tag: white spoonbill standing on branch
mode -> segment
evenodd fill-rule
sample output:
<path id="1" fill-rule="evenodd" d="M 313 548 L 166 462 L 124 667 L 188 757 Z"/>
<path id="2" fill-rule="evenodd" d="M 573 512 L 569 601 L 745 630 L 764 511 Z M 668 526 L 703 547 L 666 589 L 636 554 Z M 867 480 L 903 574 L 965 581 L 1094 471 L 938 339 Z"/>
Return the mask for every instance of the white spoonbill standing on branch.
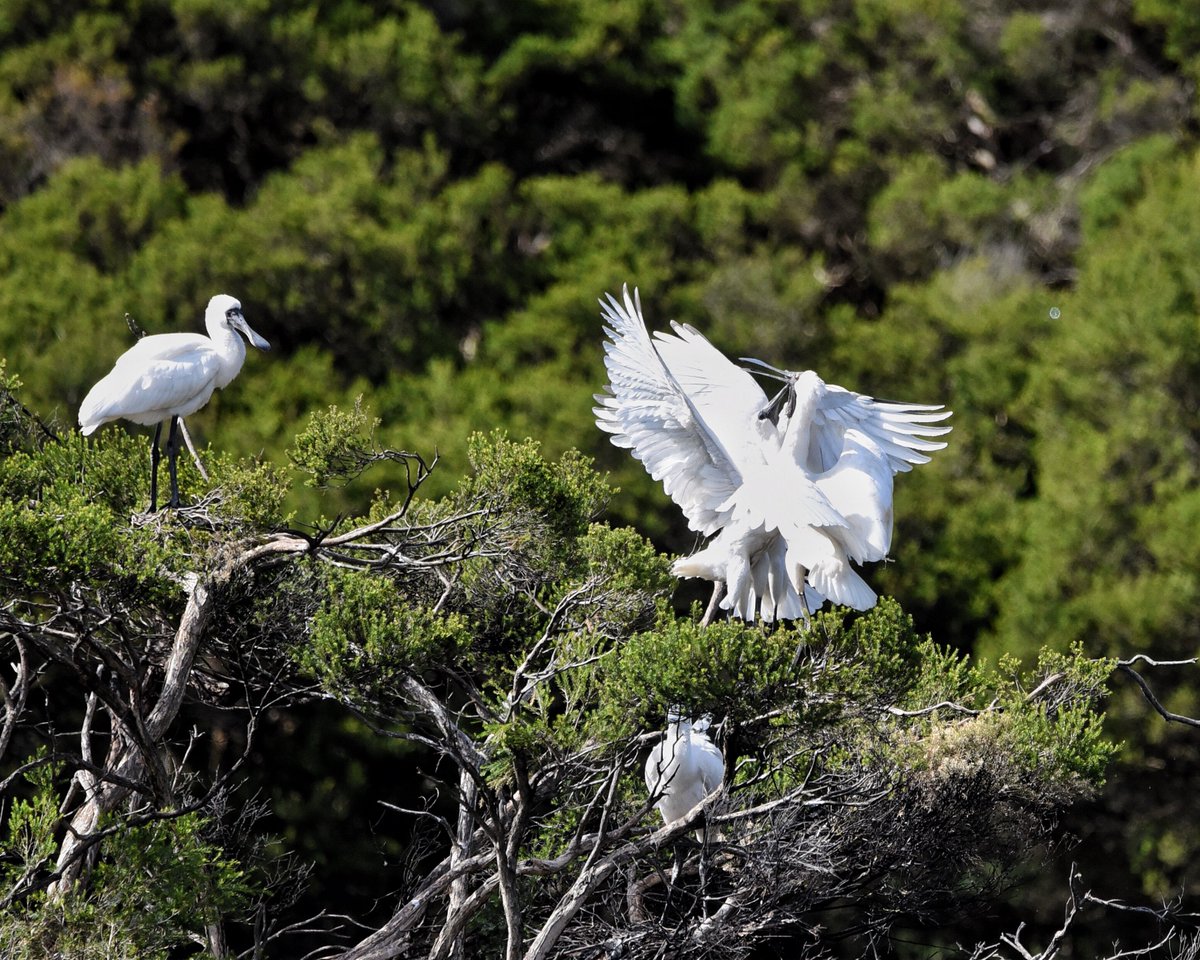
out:
<path id="1" fill-rule="evenodd" d="M 753 361 L 785 386 L 771 401 L 747 370 L 731 362 L 693 327 L 672 322 L 673 334 L 647 332 L 638 293 L 624 289 L 621 302 L 611 295 L 601 302 L 606 334 L 605 363 L 610 378 L 609 393 L 597 395 L 596 425 L 610 433 L 613 444 L 629 449 L 683 510 L 691 528 L 706 536 L 717 535 L 704 549 L 675 563 L 677 576 L 700 576 L 717 582 L 708 618 L 723 588 L 729 588 L 722 606 L 743 619 L 795 618 L 827 599 L 863 610 L 874 604 L 875 595 L 849 563 L 881 559 L 890 547 L 892 523 L 892 475 L 929 461 L 928 453 L 946 446 L 934 439 L 950 431 L 943 406 L 882 402 L 824 382 L 813 371 L 790 373 Z"/>
<path id="2" fill-rule="evenodd" d="M 151 445 L 151 511 L 157 510 L 157 478 L 160 459 L 159 444 L 163 421 L 171 421 L 166 449 L 172 490 L 168 506 L 178 507 L 180 502 L 177 479 L 178 420 L 197 411 L 207 403 L 215 389 L 224 388 L 237 376 L 247 352 L 241 334 L 260 350 L 270 350 L 269 343 L 248 326 L 239 300 L 221 293 L 210 299 L 204 316 L 208 336 L 192 333 L 173 333 L 145 336 L 118 358 L 112 370 L 92 387 L 82 402 L 78 419 L 84 435 L 89 435 L 102 424 L 122 418 L 138 424 L 156 426 Z"/>
<path id="3" fill-rule="evenodd" d="M 694 724 L 675 707 L 668 715 L 668 728 L 662 740 L 652 749 L 645 766 L 645 781 L 652 798 L 658 798 L 655 804 L 665 823 L 670 823 L 685 815 L 721 785 L 726 764 L 720 751 L 707 735 L 708 719 L 703 719 Z M 703 842 L 704 830 L 697 830 L 697 837 Z"/>

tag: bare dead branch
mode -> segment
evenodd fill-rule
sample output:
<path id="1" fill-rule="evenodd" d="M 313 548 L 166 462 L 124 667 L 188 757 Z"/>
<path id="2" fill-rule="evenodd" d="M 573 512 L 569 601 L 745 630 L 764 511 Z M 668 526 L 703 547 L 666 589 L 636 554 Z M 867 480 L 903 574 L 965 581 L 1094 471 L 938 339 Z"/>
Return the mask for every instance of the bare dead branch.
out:
<path id="1" fill-rule="evenodd" d="M 1152 708 L 1167 721 L 1175 722 L 1194 727 L 1200 727 L 1200 720 L 1170 711 L 1161 703 L 1144 677 L 1132 668 L 1131 663 L 1140 660 L 1153 666 L 1174 665 L 1186 665 L 1195 664 L 1195 660 L 1186 661 L 1156 662 L 1140 656 L 1134 658 L 1130 661 L 1118 661 L 1118 670 L 1133 679 Z"/>
<path id="2" fill-rule="evenodd" d="M 24 712 L 33 680 L 27 646 L 19 635 L 10 633 L 6 635 L 11 638 L 17 649 L 17 662 L 11 665 L 14 673 L 11 683 L 7 683 L 0 676 L 0 695 L 3 701 L 5 714 L 3 723 L 0 727 L 0 761 L 6 755 L 11 739 Z M 0 792 L 4 791 L 0 784 Z"/>
<path id="3" fill-rule="evenodd" d="M 1082 889 L 1082 877 L 1072 863 L 1069 873 L 1063 924 L 1052 934 L 1044 949 L 1036 952 L 1022 941 L 1026 923 L 1020 923 L 1014 932 L 1001 935 L 997 943 L 977 946 L 971 956 L 971 960 L 1009 960 L 1014 956 L 1022 960 L 1052 960 L 1060 954 L 1072 929 L 1089 907 L 1144 915 L 1158 922 L 1161 934 L 1158 939 L 1145 945 L 1124 947 L 1116 942 L 1102 960 L 1124 960 L 1128 958 L 1157 956 L 1165 948 L 1173 948 L 1170 956 L 1179 960 L 1184 957 L 1195 958 L 1200 950 L 1200 936 L 1195 931 L 1200 928 L 1200 915 L 1179 913 L 1174 904 L 1158 908 L 1126 904 L 1121 901 L 1102 898 Z"/>
<path id="4" fill-rule="evenodd" d="M 902 709 L 893 705 L 885 705 L 880 708 L 882 711 L 894 716 L 903 717 L 911 717 L 924 716 L 944 709 L 970 716 L 977 716 L 985 711 L 974 709 L 949 701 L 942 701 L 923 708 L 910 710 Z"/>

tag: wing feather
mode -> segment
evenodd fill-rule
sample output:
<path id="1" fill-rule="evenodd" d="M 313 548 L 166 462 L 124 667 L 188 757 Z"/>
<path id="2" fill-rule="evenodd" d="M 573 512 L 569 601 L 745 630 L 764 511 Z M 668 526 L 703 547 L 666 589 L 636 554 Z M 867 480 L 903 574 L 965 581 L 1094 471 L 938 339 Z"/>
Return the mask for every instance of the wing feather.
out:
<path id="1" fill-rule="evenodd" d="M 824 472 L 835 464 L 842 450 L 846 429 L 858 429 L 879 446 L 893 473 L 908 472 L 913 466 L 929 462 L 928 453 L 944 448 L 947 443 L 929 438 L 945 436 L 953 427 L 940 423 L 952 415 L 940 405 L 901 403 L 882 401 L 828 383 L 814 413 L 807 468 L 814 473 Z"/>
<path id="2" fill-rule="evenodd" d="M 213 348 L 192 344 L 188 350 L 178 352 L 167 358 L 142 356 L 131 362 L 128 353 L 122 356 L 112 370 L 91 389 L 80 406 L 79 421 L 86 427 L 124 417 L 136 423 L 153 424 L 167 418 L 174 411 L 186 406 L 192 409 L 180 411 L 183 416 L 202 406 L 211 395 L 221 366 L 220 357 Z"/>
<path id="3" fill-rule="evenodd" d="M 665 491 L 682 509 L 692 529 L 711 535 L 722 525 L 728 513 L 720 508 L 742 483 L 741 471 L 721 437 L 715 432 L 666 364 L 647 332 L 636 288 L 631 299 L 627 286 L 623 288 L 623 303 L 610 294 L 600 301 L 605 324 L 605 364 L 609 377 L 608 394 L 597 395 L 598 405 L 593 409 L 598 427 L 608 433 L 615 446 L 629 449 L 635 458 L 641 460 L 652 477 L 662 483 Z"/>
<path id="4" fill-rule="evenodd" d="M 718 748 L 705 733 L 692 731 L 691 739 L 700 781 L 705 797 L 721 786 L 724 776 L 725 765 L 723 756 Z"/>
<path id="5" fill-rule="evenodd" d="M 772 421 L 759 419 L 758 414 L 768 404 L 768 399 L 755 379 L 743 368 L 733 363 L 694 327 L 671 321 L 674 335 L 658 332 L 654 334 L 653 344 L 665 365 L 704 419 L 714 431 L 723 437 L 737 438 L 742 442 L 728 445 L 735 456 L 747 447 L 747 440 L 756 433 L 767 443 L 776 432 Z"/>

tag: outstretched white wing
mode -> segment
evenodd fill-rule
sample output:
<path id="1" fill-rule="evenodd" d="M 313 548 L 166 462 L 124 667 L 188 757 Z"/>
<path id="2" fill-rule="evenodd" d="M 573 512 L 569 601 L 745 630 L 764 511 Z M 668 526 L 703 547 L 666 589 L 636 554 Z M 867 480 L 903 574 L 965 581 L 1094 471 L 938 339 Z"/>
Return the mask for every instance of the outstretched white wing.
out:
<path id="1" fill-rule="evenodd" d="M 879 401 L 832 384 L 827 384 L 814 412 L 806 467 L 812 474 L 821 473 L 831 468 L 841 455 L 846 431 L 851 428 L 859 430 L 878 445 L 893 473 L 909 472 L 912 466 L 929 462 L 927 453 L 945 448 L 946 442 L 929 439 L 947 434 L 953 428 L 940 423 L 952 415 L 942 405 L 912 404 Z"/>
<path id="2" fill-rule="evenodd" d="M 748 371 L 732 362 L 694 327 L 672 321 L 673 334 L 655 332 L 653 343 L 663 362 L 710 428 L 724 438 L 732 456 L 742 465 L 744 456 L 756 463 L 762 463 L 762 452 L 753 448 L 767 444 L 778 445 L 778 436 L 774 422 L 759 415 L 767 405 L 768 398 Z"/>
<path id="3" fill-rule="evenodd" d="M 859 563 L 882 560 L 889 553 L 893 526 L 893 473 L 878 444 L 857 429 L 846 430 L 843 449 L 838 460 L 832 468 L 814 478 L 815 485 L 825 494 L 833 508 L 846 519 L 846 527 L 835 532 L 851 559 Z"/>
<path id="4" fill-rule="evenodd" d="M 605 363 L 609 376 L 608 394 L 596 394 L 598 405 L 593 409 L 598 427 L 611 434 L 613 444 L 630 450 L 634 457 L 641 460 L 652 477 L 661 481 L 667 494 L 681 507 L 691 528 L 709 535 L 718 529 L 728 516 L 728 507 L 721 507 L 742 484 L 742 470 L 726 444 L 739 438 L 714 429 L 664 361 L 647 332 L 636 288 L 631 299 L 627 286 L 623 288 L 623 304 L 610 294 L 600 301 L 606 326 Z"/>

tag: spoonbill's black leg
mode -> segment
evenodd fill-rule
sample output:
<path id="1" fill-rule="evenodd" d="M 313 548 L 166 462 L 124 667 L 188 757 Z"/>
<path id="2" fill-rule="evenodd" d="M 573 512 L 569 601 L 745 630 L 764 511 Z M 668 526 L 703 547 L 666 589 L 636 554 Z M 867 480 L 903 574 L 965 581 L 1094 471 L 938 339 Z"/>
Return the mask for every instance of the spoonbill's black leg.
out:
<path id="1" fill-rule="evenodd" d="M 713 593 L 705 613 L 700 623 L 701 626 L 707 626 L 711 621 L 717 610 L 718 604 L 725 590 L 726 584 L 722 581 L 718 580 L 714 582 Z"/>
<path id="2" fill-rule="evenodd" d="M 171 416 L 170 427 L 167 445 L 168 463 L 171 486 L 171 495 L 168 506 L 177 509 L 180 505 L 180 498 L 177 480 L 177 457 L 179 448 L 178 427 L 179 420 L 177 416 Z"/>
<path id="3" fill-rule="evenodd" d="M 151 440 L 151 462 L 152 470 L 150 494 L 151 498 L 150 513 L 156 512 L 157 507 L 157 475 L 161 456 L 159 446 L 162 425 L 161 420 L 156 426 L 154 434 Z"/>
<path id="4" fill-rule="evenodd" d="M 807 571 L 805 571 L 805 577 L 801 579 L 799 592 L 804 628 L 797 645 L 791 665 L 791 670 L 795 670 L 799 662 L 806 641 L 807 635 L 813 628 L 814 622 L 807 601 L 804 590 Z"/>

